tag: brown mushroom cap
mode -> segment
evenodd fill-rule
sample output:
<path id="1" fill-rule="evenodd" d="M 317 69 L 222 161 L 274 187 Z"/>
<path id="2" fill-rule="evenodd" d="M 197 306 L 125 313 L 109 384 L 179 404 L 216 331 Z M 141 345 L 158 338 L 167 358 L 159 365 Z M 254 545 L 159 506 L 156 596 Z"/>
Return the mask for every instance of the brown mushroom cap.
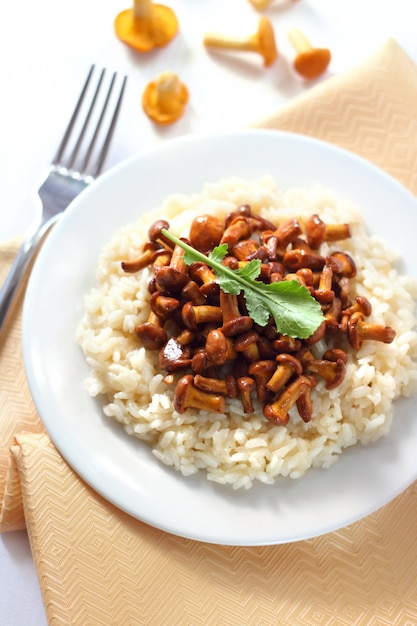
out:
<path id="1" fill-rule="evenodd" d="M 151 224 L 148 230 L 148 236 L 150 241 L 154 243 L 161 243 L 168 247 L 170 250 L 176 245 L 161 232 L 163 230 L 169 230 L 170 226 L 169 222 L 164 219 L 159 219 Z"/>
<path id="2" fill-rule="evenodd" d="M 224 335 L 220 329 L 213 329 L 207 335 L 205 347 L 208 358 L 213 365 L 223 365 L 226 361 L 236 357 L 236 352 L 232 340 Z"/>
<path id="3" fill-rule="evenodd" d="M 191 365 L 191 360 L 189 352 L 187 348 L 178 343 L 174 337 L 171 337 L 159 351 L 159 368 L 169 372 L 173 372 Z"/>
<path id="4" fill-rule="evenodd" d="M 327 257 L 326 261 L 332 268 L 335 274 L 349 278 L 355 277 L 357 272 L 356 265 L 354 261 L 349 254 L 341 251 L 336 251 L 331 253 L 329 257 Z"/>
<path id="5" fill-rule="evenodd" d="M 141 341 L 142 345 L 147 349 L 152 350 L 158 350 L 166 343 L 167 339 L 167 334 L 164 328 L 154 323 L 150 322 L 146 322 L 139 325 L 135 328 L 135 332 L 137 336 Z"/>
<path id="6" fill-rule="evenodd" d="M 214 247 L 218 245 L 223 234 L 224 228 L 220 220 L 214 216 L 205 214 L 195 218 L 191 224 L 189 238 L 192 246 L 204 254 L 208 254 Z"/>

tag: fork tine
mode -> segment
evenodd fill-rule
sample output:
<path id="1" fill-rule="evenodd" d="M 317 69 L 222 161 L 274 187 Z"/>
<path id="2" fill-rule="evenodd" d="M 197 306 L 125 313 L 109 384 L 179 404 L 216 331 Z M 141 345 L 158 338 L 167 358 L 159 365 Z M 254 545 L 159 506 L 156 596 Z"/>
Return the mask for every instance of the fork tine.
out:
<path id="1" fill-rule="evenodd" d="M 96 166 L 95 167 L 91 174 L 94 177 L 98 176 L 100 173 L 110 145 L 117 121 L 119 114 L 126 85 L 127 81 L 127 76 L 124 76 L 114 111 L 105 137 L 102 145 L 101 150 L 97 158 Z M 101 124 L 101 118 L 98 124 Z M 94 137 L 93 140 L 95 142 L 96 137 Z M 111 96 L 109 92 L 108 97 Z M 117 76 L 114 74 L 114 78 Z M 98 135 L 98 128 L 97 133 Z"/>
<path id="2" fill-rule="evenodd" d="M 90 69 L 76 105 L 62 139 L 57 151 L 52 161 L 52 165 L 58 165 L 67 146 L 69 138 L 71 134 L 77 118 L 90 82 L 95 67 L 94 63 Z"/>
<path id="3" fill-rule="evenodd" d="M 62 166 L 69 170 L 81 175 L 96 178 L 100 173 L 111 142 L 121 106 L 127 79 L 124 75 L 119 93 L 103 142 L 92 166 L 88 169 L 106 114 L 115 84 L 117 76 L 117 71 L 113 74 L 99 114 L 97 111 L 98 118 L 94 130 L 90 134 L 88 147 L 83 152 L 82 163 L 76 163 L 85 139 L 104 80 L 106 69 L 102 70 L 99 77 L 81 128 L 69 157 L 64 158 L 64 153 L 69 147 L 71 136 L 84 103 L 85 98 L 95 67 L 92 65 L 65 133 L 57 152 L 52 162 L 53 166 Z"/>
<path id="4" fill-rule="evenodd" d="M 78 137 L 77 141 L 74 147 L 68 162 L 66 165 L 68 169 L 72 168 L 74 164 L 76 159 L 86 131 L 88 127 L 91 116 L 93 112 L 105 73 L 105 69 L 103 69 L 100 74 L 96 89 L 95 91 L 83 125 Z"/>

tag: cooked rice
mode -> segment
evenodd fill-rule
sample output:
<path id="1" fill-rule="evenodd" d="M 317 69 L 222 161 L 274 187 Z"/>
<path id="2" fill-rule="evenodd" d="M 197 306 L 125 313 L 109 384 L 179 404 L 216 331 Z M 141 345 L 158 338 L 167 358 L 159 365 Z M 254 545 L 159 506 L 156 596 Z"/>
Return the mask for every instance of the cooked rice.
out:
<path id="1" fill-rule="evenodd" d="M 99 259 L 96 286 L 85 298 L 85 313 L 78 329 L 77 339 L 91 368 L 91 374 L 86 382 L 89 394 L 106 398 L 105 414 L 121 423 L 126 432 L 150 444 L 156 458 L 187 476 L 204 469 L 209 480 L 239 488 L 250 488 L 255 480 L 271 485 L 278 476 L 299 478 L 310 468 L 330 468 L 344 449 L 357 443 L 368 444 L 387 434 L 393 418 L 395 397 L 413 395 L 417 390 L 417 341 L 415 307 L 417 296 L 417 283 L 412 277 L 400 274 L 396 267 L 399 256 L 377 236 L 367 236 L 359 213 L 352 204 L 323 189 L 308 191 L 300 189 L 280 190 L 270 176 L 250 182 L 234 178 L 206 185 L 200 194 L 176 195 L 166 200 L 163 205 L 141 217 L 138 222 L 120 229 L 104 249 Z M 352 239 L 321 247 L 321 254 L 325 255 L 335 249 L 343 249 L 353 257 L 358 268 L 352 295 L 365 295 L 372 302 L 372 322 L 392 326 L 397 332 L 391 345 L 368 340 L 358 352 L 350 351 L 345 379 L 339 387 L 328 391 L 321 380 L 313 391 L 314 418 L 310 423 L 304 423 L 292 408 L 290 422 L 283 427 L 273 425 L 264 418 L 259 404 L 254 414 L 245 415 L 238 399 L 227 400 L 228 414 L 216 414 L 190 409 L 179 415 L 173 408 L 173 389 L 163 382 L 164 373 L 158 371 L 157 352 L 147 351 L 139 344 L 133 329 L 149 317 L 148 286 L 150 272 L 147 268 L 137 274 L 125 274 L 121 268 L 121 261 L 135 258 L 147 236 L 148 225 L 164 216 L 169 222 L 171 231 L 178 236 L 187 236 L 193 217 L 208 213 L 223 217 L 241 204 L 250 204 L 254 210 L 277 224 L 295 215 L 301 220 L 316 212 L 325 223 L 348 222 L 352 229 Z"/>

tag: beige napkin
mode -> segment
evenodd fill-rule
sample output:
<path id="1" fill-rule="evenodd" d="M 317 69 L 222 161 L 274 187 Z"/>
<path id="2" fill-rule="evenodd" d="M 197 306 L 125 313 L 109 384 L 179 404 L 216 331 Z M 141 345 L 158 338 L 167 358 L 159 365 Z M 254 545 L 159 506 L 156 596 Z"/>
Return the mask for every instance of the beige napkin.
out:
<path id="1" fill-rule="evenodd" d="M 16 311 L 5 339 L 0 343 L 0 474 L 1 530 L 27 527 L 47 613 L 50 624 L 105 625 L 257 625 L 401 625 L 417 623 L 416 583 L 417 573 L 417 482 L 383 509 L 344 529 L 315 539 L 286 545 L 248 548 L 208 545 L 172 536 L 152 528 L 124 514 L 98 496 L 67 465 L 44 432 L 35 411 L 24 379 L 20 350 L 20 312 Z M 376 163 L 417 194 L 417 114 L 417 68 L 394 41 L 390 41 L 362 65 L 344 75 L 326 80 L 257 126 L 285 129 L 319 137 L 347 148 Z M 13 242 L 0 248 L 0 281 L 18 247 Z"/>

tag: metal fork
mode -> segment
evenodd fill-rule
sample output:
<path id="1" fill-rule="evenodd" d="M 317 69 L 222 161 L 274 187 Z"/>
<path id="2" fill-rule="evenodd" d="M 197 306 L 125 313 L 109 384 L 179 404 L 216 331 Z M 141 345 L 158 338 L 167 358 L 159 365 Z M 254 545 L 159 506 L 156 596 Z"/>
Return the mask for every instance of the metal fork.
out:
<path id="1" fill-rule="evenodd" d="M 40 242 L 51 226 L 57 220 L 72 201 L 100 174 L 113 134 L 121 105 L 127 79 L 124 75 L 118 92 L 112 102 L 112 93 L 116 84 L 117 72 L 113 74 L 100 109 L 97 106 L 102 90 L 106 71 L 104 68 L 99 75 L 97 85 L 93 92 L 89 106 L 87 96 L 95 67 L 92 65 L 62 140 L 49 168 L 48 174 L 38 189 L 37 194 L 42 209 L 38 220 L 22 245 L 0 292 L 0 332 L 25 274 Z M 107 131 L 102 138 L 100 133 L 104 122 L 108 124 Z M 114 109 L 106 119 L 106 113 L 111 102 Z M 80 112 L 85 104 L 87 111 L 83 120 Z M 93 118 L 95 122 L 91 135 L 89 131 Z M 96 144 L 100 138 L 101 145 L 96 151 Z M 70 140 L 75 133 L 75 144 Z"/>

